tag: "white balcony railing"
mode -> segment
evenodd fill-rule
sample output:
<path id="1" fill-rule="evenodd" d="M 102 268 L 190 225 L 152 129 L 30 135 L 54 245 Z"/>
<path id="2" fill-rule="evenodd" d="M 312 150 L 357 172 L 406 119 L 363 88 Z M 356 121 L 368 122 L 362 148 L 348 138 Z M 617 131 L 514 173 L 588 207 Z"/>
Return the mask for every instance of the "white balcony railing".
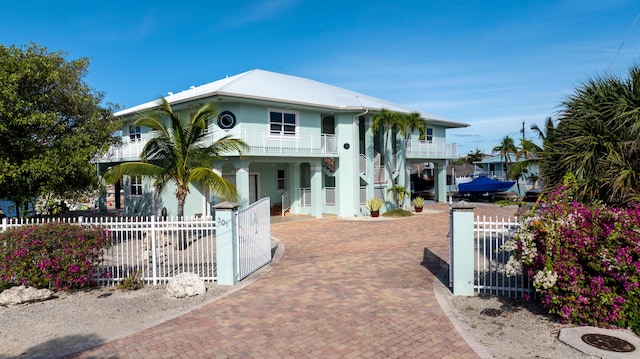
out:
<path id="1" fill-rule="evenodd" d="M 331 134 L 286 136 L 272 136 L 268 131 L 254 131 L 238 130 L 236 131 L 231 131 L 231 135 L 236 138 L 242 139 L 250 147 L 246 154 L 251 156 L 280 154 L 285 155 L 332 155 L 337 154 L 337 140 L 336 136 Z M 143 139 L 137 142 L 125 143 L 121 145 L 112 147 L 104 156 L 98 158 L 97 162 L 103 162 L 123 160 L 134 160 L 138 159 L 147 141 Z M 206 136 L 203 144 L 208 145 L 213 143 L 225 134 L 219 131 Z"/>
<path id="2" fill-rule="evenodd" d="M 411 158 L 444 158 L 453 159 L 458 158 L 458 151 L 457 144 L 441 143 L 438 142 L 434 143 L 428 143 L 416 140 L 405 141 L 406 157 Z"/>

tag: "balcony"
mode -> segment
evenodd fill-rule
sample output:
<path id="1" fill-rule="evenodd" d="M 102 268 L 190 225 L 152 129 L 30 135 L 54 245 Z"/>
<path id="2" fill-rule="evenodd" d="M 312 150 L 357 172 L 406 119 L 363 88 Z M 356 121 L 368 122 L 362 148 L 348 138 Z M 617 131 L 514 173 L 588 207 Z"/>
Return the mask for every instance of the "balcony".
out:
<path id="1" fill-rule="evenodd" d="M 248 144 L 249 149 L 244 155 L 253 156 L 316 156 L 320 157 L 337 155 L 337 140 L 335 135 L 328 134 L 314 135 L 280 136 L 272 136 L 268 131 L 253 131 L 239 130 L 230 132 L 233 137 L 241 139 Z M 139 156 L 147 141 L 144 139 L 136 142 L 131 142 L 110 148 L 106 154 L 96 160 L 98 162 L 131 161 L 139 160 Z M 206 136 L 204 140 L 204 145 L 210 145 L 225 134 L 218 131 L 214 133 Z"/>
<path id="2" fill-rule="evenodd" d="M 458 151 L 457 144 L 439 143 L 428 143 L 416 140 L 410 140 L 405 142 L 406 154 L 406 158 L 435 159 L 458 159 Z"/>

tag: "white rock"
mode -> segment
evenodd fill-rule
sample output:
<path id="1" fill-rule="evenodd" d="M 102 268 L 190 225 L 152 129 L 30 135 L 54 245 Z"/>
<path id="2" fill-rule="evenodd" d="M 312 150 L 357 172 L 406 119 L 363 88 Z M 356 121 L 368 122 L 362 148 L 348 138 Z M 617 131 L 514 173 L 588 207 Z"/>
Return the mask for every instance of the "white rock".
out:
<path id="1" fill-rule="evenodd" d="M 179 298 L 204 294 L 206 293 L 206 289 L 204 281 L 200 279 L 198 275 L 194 273 L 184 272 L 172 277 L 167 286 L 167 292 L 172 296 Z"/>
<path id="2" fill-rule="evenodd" d="M 54 296 L 54 292 L 48 289 L 38 289 L 22 285 L 20 286 L 16 286 L 5 290 L 0 293 L 0 306 L 10 306 L 34 302 L 42 301 L 50 299 Z"/>

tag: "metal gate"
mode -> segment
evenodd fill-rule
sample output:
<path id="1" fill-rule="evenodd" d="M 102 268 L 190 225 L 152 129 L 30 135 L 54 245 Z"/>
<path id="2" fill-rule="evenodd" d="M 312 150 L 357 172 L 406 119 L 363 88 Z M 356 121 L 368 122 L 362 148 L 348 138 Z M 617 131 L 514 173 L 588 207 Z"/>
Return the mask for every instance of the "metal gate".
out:
<path id="1" fill-rule="evenodd" d="M 238 256 L 238 280 L 241 280 L 270 262 L 272 258 L 271 249 L 270 220 L 270 199 L 266 197 L 254 203 L 248 207 L 237 212 Z"/>

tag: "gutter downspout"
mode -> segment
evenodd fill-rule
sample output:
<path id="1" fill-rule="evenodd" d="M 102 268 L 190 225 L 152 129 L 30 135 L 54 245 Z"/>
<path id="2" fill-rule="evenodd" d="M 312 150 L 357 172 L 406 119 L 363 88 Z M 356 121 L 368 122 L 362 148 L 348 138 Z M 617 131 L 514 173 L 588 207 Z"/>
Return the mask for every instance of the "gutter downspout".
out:
<path id="1" fill-rule="evenodd" d="M 359 198 L 359 188 L 360 176 L 358 170 L 355 177 L 359 180 L 353 182 L 354 188 L 354 194 L 358 194 L 354 198 L 355 203 L 354 210 L 354 217 L 358 217 L 360 213 L 359 212 L 360 203 Z M 359 126 L 356 126 L 357 131 L 353 131 L 353 138 L 354 152 L 355 150 L 355 144 L 358 144 L 358 149 L 357 156 L 353 156 L 353 167 L 354 171 L 357 168 L 359 155 Z M 364 112 L 354 115 L 352 125 L 354 125 L 358 122 L 359 124 L 359 117 L 366 115 L 369 111 L 369 109 L 364 109 Z"/>

